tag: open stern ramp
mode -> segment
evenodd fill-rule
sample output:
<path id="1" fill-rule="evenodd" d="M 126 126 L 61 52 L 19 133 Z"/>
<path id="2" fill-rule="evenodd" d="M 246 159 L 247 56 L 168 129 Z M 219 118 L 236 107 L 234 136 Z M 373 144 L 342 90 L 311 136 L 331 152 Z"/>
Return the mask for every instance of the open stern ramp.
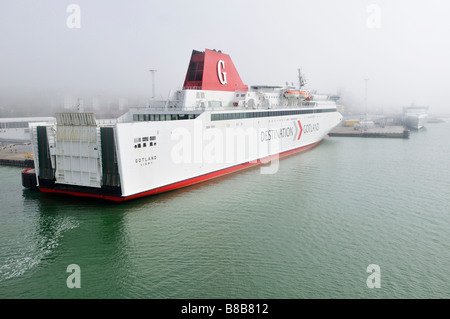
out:
<path id="1" fill-rule="evenodd" d="M 101 187 L 102 177 L 101 146 L 100 130 L 96 122 L 94 113 L 58 113 L 56 116 L 57 127 L 56 134 L 56 146 L 55 151 L 56 161 L 55 182 L 58 184 L 65 184 L 92 187 Z"/>

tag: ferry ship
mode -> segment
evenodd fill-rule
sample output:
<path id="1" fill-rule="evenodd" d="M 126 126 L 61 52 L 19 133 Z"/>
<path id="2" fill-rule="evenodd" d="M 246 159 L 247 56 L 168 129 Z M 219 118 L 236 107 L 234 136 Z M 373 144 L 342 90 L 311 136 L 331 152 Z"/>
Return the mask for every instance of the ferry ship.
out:
<path id="1" fill-rule="evenodd" d="M 266 173 L 275 173 L 279 158 L 314 147 L 342 120 L 342 115 L 336 110 L 336 102 L 325 95 L 317 95 L 303 89 L 304 82 L 299 70 L 300 87 L 259 85 L 249 87 L 243 83 L 229 55 L 219 51 L 207 49 L 203 51 L 193 50 L 182 90 L 172 90 L 162 107 L 133 108 L 119 118 L 110 120 L 99 120 L 91 113 L 56 113 L 56 123 L 30 124 L 31 143 L 33 147 L 36 180 L 34 185 L 42 192 L 101 198 L 114 201 L 123 201 L 164 192 L 184 187 L 260 164 L 264 164 L 260 169 L 267 169 Z"/>
<path id="2" fill-rule="evenodd" d="M 405 124 L 408 128 L 416 130 L 419 130 L 423 128 L 426 124 L 428 120 L 428 107 L 426 106 L 423 107 L 419 106 L 408 106 L 410 107 L 405 107 L 403 108 L 404 112 L 404 118 Z"/>

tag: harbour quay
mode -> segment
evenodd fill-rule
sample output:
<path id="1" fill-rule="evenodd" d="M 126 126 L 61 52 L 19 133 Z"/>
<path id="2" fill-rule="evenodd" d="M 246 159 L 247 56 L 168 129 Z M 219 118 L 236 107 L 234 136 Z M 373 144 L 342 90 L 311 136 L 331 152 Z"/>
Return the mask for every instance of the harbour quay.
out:
<path id="1" fill-rule="evenodd" d="M 410 134 L 410 130 L 402 126 L 393 126 L 379 127 L 359 129 L 352 128 L 348 128 L 340 126 L 331 131 L 328 135 L 334 137 L 355 137 L 378 138 L 409 138 Z"/>
<path id="2" fill-rule="evenodd" d="M 31 152 L 31 147 L 30 143 L 19 143 L 13 144 L 15 143 L 7 144 L 0 146 L 0 165 L 14 166 L 21 167 L 28 167 L 26 168 L 34 167 L 33 155 Z"/>

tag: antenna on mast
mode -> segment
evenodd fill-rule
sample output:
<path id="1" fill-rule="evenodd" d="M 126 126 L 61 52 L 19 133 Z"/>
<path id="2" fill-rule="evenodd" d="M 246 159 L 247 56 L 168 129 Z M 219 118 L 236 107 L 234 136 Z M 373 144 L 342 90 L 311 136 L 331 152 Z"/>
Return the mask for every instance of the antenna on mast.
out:
<path id="1" fill-rule="evenodd" d="M 305 79 L 301 71 L 301 69 L 298 69 L 299 85 L 299 89 L 301 89 L 306 83 Z"/>
<path id="2" fill-rule="evenodd" d="M 77 112 L 80 113 L 80 107 L 81 103 L 80 102 L 80 98 L 78 98 L 77 101 Z"/>
<path id="3" fill-rule="evenodd" d="M 152 99 L 156 98 L 155 97 L 155 72 L 158 70 L 152 69 L 150 70 L 149 70 L 152 74 Z"/>

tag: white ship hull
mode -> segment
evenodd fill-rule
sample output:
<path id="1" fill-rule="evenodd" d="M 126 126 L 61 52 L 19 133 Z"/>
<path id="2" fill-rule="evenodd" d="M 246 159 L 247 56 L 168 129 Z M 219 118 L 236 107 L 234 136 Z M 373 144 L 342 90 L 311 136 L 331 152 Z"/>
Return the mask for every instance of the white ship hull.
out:
<path id="1" fill-rule="evenodd" d="M 428 118 L 428 108 L 427 106 L 423 107 L 419 106 L 411 106 L 409 107 L 404 107 L 404 120 L 405 124 L 409 129 L 418 130 L 422 129 L 426 125 Z"/>
<path id="2" fill-rule="evenodd" d="M 29 142 L 30 138 L 28 137 L 30 136 L 28 128 L 9 128 L 7 129 L 0 129 L 0 142 L 18 143 Z"/>
<path id="3" fill-rule="evenodd" d="M 427 114 L 412 114 L 406 116 L 406 125 L 408 128 L 417 130 L 421 129 L 425 126 L 427 122 L 428 116 Z"/>
<path id="4" fill-rule="evenodd" d="M 277 160 L 271 156 L 312 145 L 322 140 L 332 128 L 340 122 L 340 114 L 335 112 L 314 115 L 288 116 L 270 118 L 220 121 L 210 121 L 210 112 L 206 112 L 194 120 L 187 121 L 181 126 L 178 122 L 138 123 L 125 123 L 117 125 L 117 145 L 119 153 L 118 161 L 121 179 L 122 195 L 131 196 L 170 185 L 182 181 L 188 181 L 194 178 L 214 172 L 219 172 L 245 163 L 256 164 L 257 160 L 271 157 L 272 161 Z M 136 148 L 129 143 L 136 138 L 147 136 L 156 136 L 157 146 Z M 303 132 L 298 140 L 300 132 L 299 120 L 303 128 Z M 308 132 L 304 132 L 304 127 L 308 127 Z M 309 127 L 317 127 L 314 131 Z"/>
<path id="5" fill-rule="evenodd" d="M 22 118 L 0 118 L 0 143 L 22 143 L 30 141 L 30 136 L 29 123 L 44 122 L 51 121 L 55 118 L 47 117 L 24 117 Z"/>

